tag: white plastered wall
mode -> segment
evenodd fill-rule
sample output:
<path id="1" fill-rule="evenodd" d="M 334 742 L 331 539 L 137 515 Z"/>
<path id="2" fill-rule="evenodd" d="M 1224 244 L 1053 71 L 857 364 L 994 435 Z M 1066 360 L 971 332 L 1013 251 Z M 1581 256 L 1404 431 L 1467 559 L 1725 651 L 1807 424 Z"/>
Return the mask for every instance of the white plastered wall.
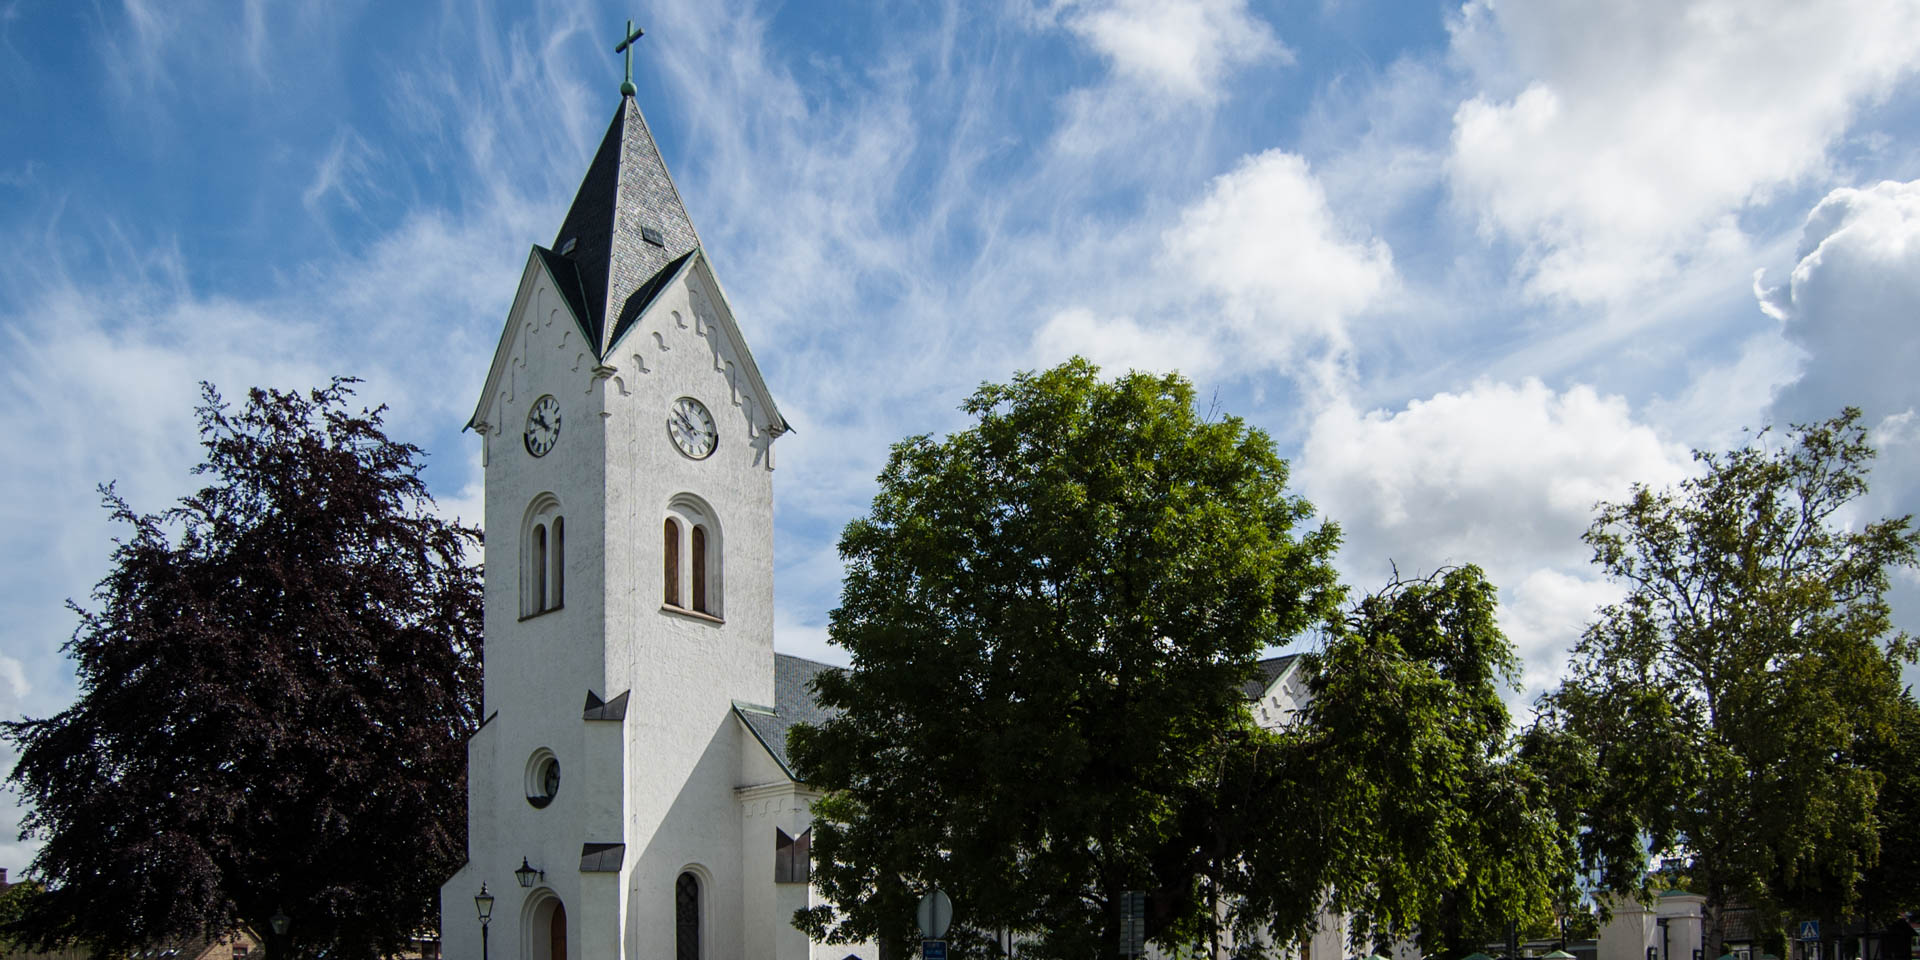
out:
<path id="1" fill-rule="evenodd" d="M 582 899 L 581 844 L 603 830 L 619 837 L 621 751 L 608 748 L 605 731 L 591 738 L 581 714 L 589 688 L 604 694 L 603 595 L 604 442 L 590 348 L 543 268 L 530 258 L 500 352 L 502 363 L 478 424 L 486 470 L 486 630 L 483 715 L 492 717 L 469 745 L 469 863 L 442 888 L 443 944 L 447 956 L 479 956 L 479 932 L 472 898 L 484 881 L 496 898 L 489 934 L 489 954 L 512 959 L 546 932 L 522 929 L 529 897 L 556 895 L 566 907 L 568 943 L 586 947 L 595 927 L 618 927 L 619 898 Z M 522 530 L 527 508 L 544 494 L 556 498 L 566 527 L 564 605 L 536 616 L 522 617 Z M 562 426 L 554 447 L 542 458 L 529 454 L 522 439 L 529 407 L 544 394 L 556 397 Z M 561 789 L 547 806 L 538 809 L 527 801 L 527 763 L 541 747 L 552 751 L 561 764 Z M 524 860 L 547 875 L 532 890 L 519 887 L 512 873 Z"/>
<path id="2" fill-rule="evenodd" d="M 744 355 L 717 317 L 722 306 L 698 257 L 611 350 L 598 380 L 606 451 L 606 499 L 610 528 L 632 533 L 607 540 L 604 682 L 610 696 L 631 689 L 625 744 L 627 853 L 622 876 L 627 958 L 673 955 L 675 881 L 689 867 L 702 880 L 703 958 L 748 956 L 741 917 L 747 916 L 740 815 L 735 798 L 743 760 L 740 732 L 731 714 L 733 700 L 767 705 L 773 701 L 771 433 L 766 405 L 746 381 Z M 677 497 L 695 497 L 717 523 L 721 570 L 707 584 L 722 620 L 665 607 L 663 521 Z M 666 410 L 680 397 L 695 397 L 709 410 L 717 426 L 718 442 L 712 455 L 697 461 L 679 453 L 667 437 Z M 682 549 L 683 590 L 690 555 Z"/>

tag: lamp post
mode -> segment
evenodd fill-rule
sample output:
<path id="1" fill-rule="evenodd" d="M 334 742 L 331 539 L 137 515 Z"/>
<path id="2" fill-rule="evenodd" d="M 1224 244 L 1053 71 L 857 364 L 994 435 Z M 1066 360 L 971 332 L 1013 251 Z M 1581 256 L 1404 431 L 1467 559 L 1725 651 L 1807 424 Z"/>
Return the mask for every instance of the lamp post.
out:
<path id="1" fill-rule="evenodd" d="M 523 888 L 529 888 L 533 886 L 536 880 L 544 881 L 544 871 L 530 865 L 527 858 L 523 856 L 522 866 L 514 871 L 518 884 Z"/>
<path id="2" fill-rule="evenodd" d="M 488 927 L 495 898 L 489 892 L 484 881 L 481 890 L 474 898 L 482 931 L 483 960 L 487 960 L 488 954 Z"/>
<path id="3" fill-rule="evenodd" d="M 275 914 L 270 917 L 268 922 L 272 933 L 280 948 L 278 955 L 284 957 L 287 953 L 285 939 L 290 928 L 291 918 L 285 914 L 284 909 L 277 909 Z"/>

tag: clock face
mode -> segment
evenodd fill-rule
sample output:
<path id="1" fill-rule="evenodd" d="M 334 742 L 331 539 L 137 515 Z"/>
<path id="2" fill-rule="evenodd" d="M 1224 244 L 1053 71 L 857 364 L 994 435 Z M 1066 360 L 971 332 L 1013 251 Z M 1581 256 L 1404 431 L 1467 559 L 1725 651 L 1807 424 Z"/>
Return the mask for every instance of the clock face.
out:
<path id="1" fill-rule="evenodd" d="M 713 419 L 705 406 L 699 400 L 689 397 L 681 397 L 673 403 L 667 417 L 668 432 L 676 447 L 685 455 L 694 459 L 703 459 L 712 453 L 717 443 L 717 430 Z"/>
<path id="2" fill-rule="evenodd" d="M 529 453 L 536 457 L 543 456 L 551 450 L 557 441 L 561 427 L 560 405 L 552 395 L 544 395 L 535 401 L 529 410 L 524 435 L 524 443 Z"/>

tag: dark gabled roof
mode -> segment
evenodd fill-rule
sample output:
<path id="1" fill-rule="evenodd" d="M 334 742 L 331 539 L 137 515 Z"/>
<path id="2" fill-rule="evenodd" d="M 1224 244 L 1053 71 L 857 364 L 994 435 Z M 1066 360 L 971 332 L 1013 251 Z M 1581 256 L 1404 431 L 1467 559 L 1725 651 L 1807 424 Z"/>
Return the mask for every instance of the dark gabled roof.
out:
<path id="1" fill-rule="evenodd" d="M 578 266 L 585 332 L 599 357 L 603 357 L 616 332 L 632 324 L 659 289 L 646 290 L 668 264 L 684 258 L 701 243 L 643 117 L 632 97 L 623 97 L 551 247 Z"/>
<path id="2" fill-rule="evenodd" d="M 843 669 L 841 668 L 784 654 L 775 654 L 775 703 L 771 712 L 762 707 L 739 703 L 734 704 L 735 713 L 766 748 L 790 778 L 797 780 L 788 757 L 786 739 L 787 731 L 800 722 L 817 726 L 837 714 L 816 704 L 809 684 L 818 673 Z"/>
<path id="3" fill-rule="evenodd" d="M 1277 679 L 1286 673 L 1289 668 L 1299 655 L 1295 654 L 1263 659 L 1257 665 L 1259 673 L 1255 678 L 1248 681 L 1242 689 L 1247 700 L 1259 700 Z"/>
<path id="4" fill-rule="evenodd" d="M 583 708 L 583 721 L 624 721 L 631 691 L 623 692 L 609 701 L 603 700 L 589 689 Z"/>
<path id="5" fill-rule="evenodd" d="M 671 282 L 691 259 L 696 251 L 690 251 L 669 262 L 638 288 L 634 292 L 628 300 L 637 305 L 630 313 L 624 313 L 607 341 L 607 349 L 611 350 L 659 295 Z"/>
<path id="6" fill-rule="evenodd" d="M 541 259 L 571 311 L 583 334 L 591 343 L 593 336 L 588 301 L 579 266 L 574 259 L 535 244 L 533 250 Z"/>
<path id="7" fill-rule="evenodd" d="M 625 844 L 610 842 L 587 842 L 582 845 L 580 873 L 618 873 L 624 860 Z"/>

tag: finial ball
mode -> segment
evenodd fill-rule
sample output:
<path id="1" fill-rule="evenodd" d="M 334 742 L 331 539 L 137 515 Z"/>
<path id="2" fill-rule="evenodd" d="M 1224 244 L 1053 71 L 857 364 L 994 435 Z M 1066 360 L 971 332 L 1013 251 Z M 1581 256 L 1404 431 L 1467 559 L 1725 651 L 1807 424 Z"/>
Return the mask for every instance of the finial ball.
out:
<path id="1" fill-rule="evenodd" d="M 637 91 L 635 84 L 630 80 L 624 80 L 620 86 L 620 92 L 622 96 L 629 97 L 634 96 Z"/>

